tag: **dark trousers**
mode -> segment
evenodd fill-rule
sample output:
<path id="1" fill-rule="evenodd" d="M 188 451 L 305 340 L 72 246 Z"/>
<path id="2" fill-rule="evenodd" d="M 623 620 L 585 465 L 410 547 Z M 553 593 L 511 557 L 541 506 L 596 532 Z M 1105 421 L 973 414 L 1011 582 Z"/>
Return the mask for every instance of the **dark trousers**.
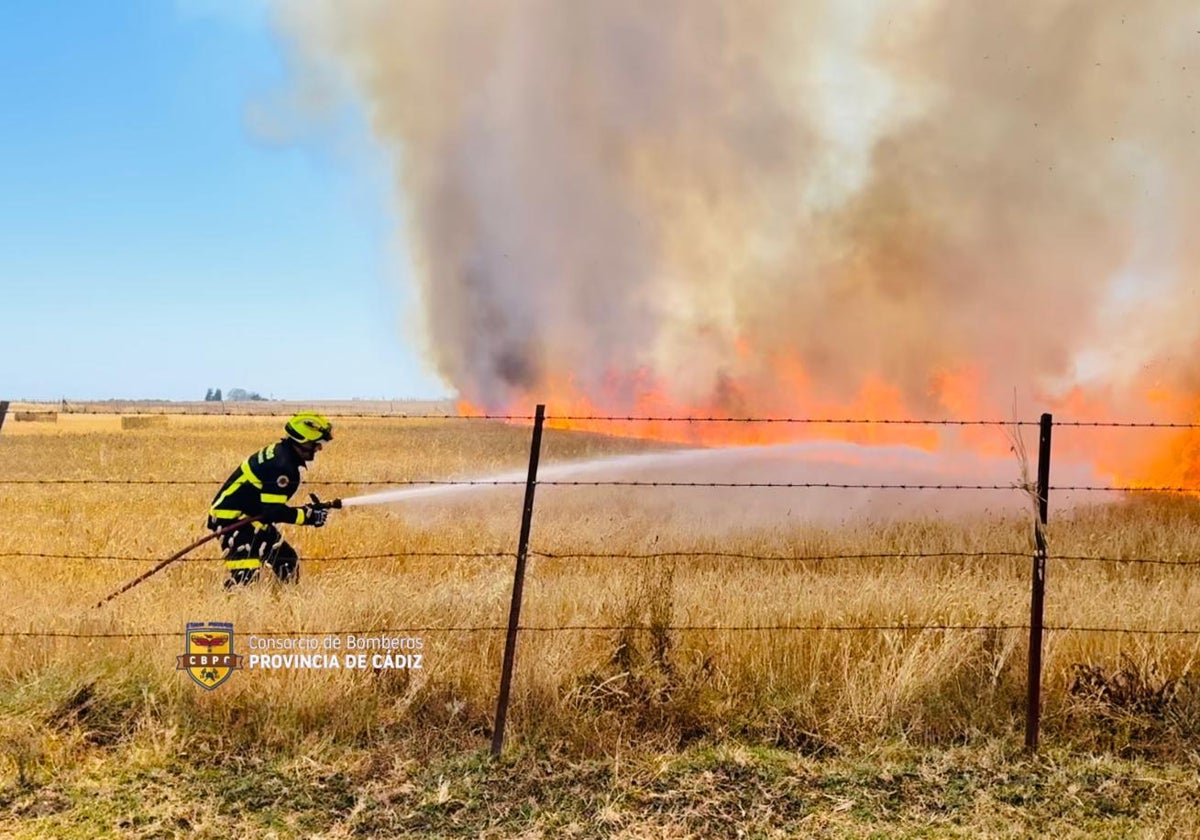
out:
<path id="1" fill-rule="evenodd" d="M 251 523 L 224 535 L 219 540 L 230 576 L 224 584 L 227 589 L 252 583 L 258 579 L 261 565 L 266 564 L 282 583 L 299 583 L 299 557 L 294 548 L 284 540 L 279 530 L 273 525 Z"/>

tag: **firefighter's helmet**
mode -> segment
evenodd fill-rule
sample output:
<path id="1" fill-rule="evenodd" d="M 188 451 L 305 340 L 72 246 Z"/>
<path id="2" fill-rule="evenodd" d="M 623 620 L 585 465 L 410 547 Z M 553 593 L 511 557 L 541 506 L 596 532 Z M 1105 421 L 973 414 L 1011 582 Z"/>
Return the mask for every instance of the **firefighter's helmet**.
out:
<path id="1" fill-rule="evenodd" d="M 288 420 L 284 427 L 288 437 L 298 443 L 312 443 L 332 440 L 332 425 L 326 417 L 315 412 L 307 411 L 298 413 Z"/>

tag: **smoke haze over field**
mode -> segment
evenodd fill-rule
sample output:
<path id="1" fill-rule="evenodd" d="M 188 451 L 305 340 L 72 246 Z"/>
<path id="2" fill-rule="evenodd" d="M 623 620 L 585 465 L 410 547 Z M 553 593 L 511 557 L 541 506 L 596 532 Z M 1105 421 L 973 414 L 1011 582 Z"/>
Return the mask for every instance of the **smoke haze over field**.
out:
<path id="1" fill-rule="evenodd" d="M 727 0 L 456 2 L 320 0 L 280 7 L 279 23 L 314 63 L 343 74 L 366 104 L 373 130 L 394 156 L 406 237 L 422 288 L 431 352 L 439 372 L 473 404 L 490 409 L 560 399 L 611 410 L 662 406 L 761 416 L 831 408 L 860 416 L 1005 414 L 1016 392 L 1043 408 L 1070 395 L 1076 415 L 1194 418 L 1200 379 L 1197 288 L 1200 242 L 1188 229 L 1199 209 L 1200 10 L 1192 0 L 1129 3 L 1021 0 L 1005 3 Z"/>

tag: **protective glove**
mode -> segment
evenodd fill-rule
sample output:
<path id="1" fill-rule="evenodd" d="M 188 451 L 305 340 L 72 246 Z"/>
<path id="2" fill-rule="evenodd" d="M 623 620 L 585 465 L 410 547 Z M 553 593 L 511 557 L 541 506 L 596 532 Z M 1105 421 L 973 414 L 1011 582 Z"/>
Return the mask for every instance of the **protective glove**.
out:
<path id="1" fill-rule="evenodd" d="M 321 508 L 317 508 L 312 505 L 305 505 L 303 509 L 304 511 L 304 524 L 314 527 L 321 527 L 325 525 L 328 515 L 328 510 Z"/>

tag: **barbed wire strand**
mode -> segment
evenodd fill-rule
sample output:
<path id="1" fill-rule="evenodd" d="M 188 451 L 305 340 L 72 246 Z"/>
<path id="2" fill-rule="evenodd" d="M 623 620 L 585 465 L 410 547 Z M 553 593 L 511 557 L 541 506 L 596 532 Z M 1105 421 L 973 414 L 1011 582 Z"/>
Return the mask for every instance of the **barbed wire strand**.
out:
<path id="1" fill-rule="evenodd" d="M 890 418 L 770 417 L 671 416 L 605 415 L 559 415 L 547 414 L 545 420 L 550 421 L 589 422 L 635 422 L 642 423 L 667 422 L 754 424 L 869 425 L 973 426 L 1038 426 L 1040 421 L 1030 421 L 975 419 L 968 420 L 924 418 L 912 419 Z"/>
<path id="2" fill-rule="evenodd" d="M 578 481 L 540 480 L 535 482 L 538 486 L 557 487 L 618 487 L 729 488 L 914 490 L 1029 491 L 1033 489 L 1016 483 L 998 484 L 850 483 L 824 482 L 708 482 L 609 480 Z M 525 486 L 526 481 L 518 479 L 404 479 L 400 480 L 317 480 L 304 482 L 310 486 L 386 486 L 390 487 L 439 486 L 483 486 L 506 487 Z M 195 486 L 218 485 L 225 479 L 89 479 L 60 478 L 56 479 L 0 479 L 0 485 L 32 486 L 41 485 L 66 485 Z M 1058 492 L 1156 493 L 1200 494 L 1200 487 L 1176 486 L 1140 486 L 1052 485 L 1047 489 Z"/>
<path id="3" fill-rule="evenodd" d="M 699 482 L 618 480 L 592 481 L 538 480 L 537 486 L 601 487 L 605 486 L 626 487 L 738 488 L 771 488 L 890 489 L 991 490 L 1024 490 L 1028 489 L 1015 484 L 906 484 L 872 483 L 794 482 Z M 220 484 L 220 479 L 192 480 L 170 479 L 0 479 L 0 485 L 136 485 L 143 486 L 166 485 L 201 485 Z M 362 486 L 383 485 L 396 487 L 419 486 L 525 486 L 527 481 L 518 479 L 472 479 L 468 480 L 328 481 L 307 481 L 305 485 L 316 486 L 345 485 Z"/>
<path id="4" fill-rule="evenodd" d="M 1005 549 L 972 551 L 836 553 L 814 555 L 764 554 L 715 550 L 686 550 L 637 553 L 617 552 L 555 552 L 531 549 L 527 556 L 555 560 L 620 560 L 693 559 L 708 558 L 768 562 L 792 562 L 796 563 L 875 560 L 978 559 L 1001 558 L 1028 559 L 1035 551 L 1031 548 L 1024 551 Z M 514 551 L 454 551 L 446 550 L 334 555 L 303 557 L 304 563 L 345 562 L 416 559 L 509 559 L 517 557 Z M 19 551 L 0 551 L 0 559 L 22 559 L 139 562 L 159 562 L 164 558 L 160 555 L 147 556 Z M 1088 555 L 1070 555 L 1048 554 L 1047 561 L 1093 562 L 1134 565 L 1153 565 L 1184 568 L 1200 566 L 1200 559 L 1174 559 Z M 215 557 L 182 557 L 179 562 L 212 563 L 223 558 Z"/>
<path id="5" fill-rule="evenodd" d="M 15 422 L 23 422 L 23 418 L 16 415 L 43 417 L 74 416 L 139 417 L 206 418 L 256 419 L 291 418 L 297 411 L 281 412 L 234 411 L 236 412 L 157 410 L 130 411 L 106 409 L 91 410 L 82 408 L 23 410 L 9 408 Z M 474 415 L 452 414 L 421 414 L 366 412 L 325 412 L 325 417 L 337 419 L 449 420 L 533 421 L 536 417 L 532 414 L 486 414 Z"/>
<path id="6" fill-rule="evenodd" d="M 920 418 L 771 417 L 731 417 L 688 415 L 646 415 L 546 414 L 546 421 L 581 422 L 693 423 L 766 424 L 973 426 L 1038 426 L 1041 422 L 1034 420 Z M 129 410 L 77 407 L 49 409 L 11 409 L 15 421 L 20 422 L 22 418 L 56 416 L 93 416 L 207 418 L 281 418 L 293 416 L 294 411 L 233 411 Z M 493 413 L 473 414 L 414 414 L 403 412 L 353 412 L 327 411 L 326 417 L 343 419 L 531 421 L 536 417 L 531 414 Z M 1052 425 L 1062 427 L 1200 429 L 1200 423 L 1144 421 L 1077 421 L 1052 419 Z"/>
<path id="7" fill-rule="evenodd" d="M 918 418 L 781 417 L 673 415 L 644 415 L 546 414 L 544 419 L 548 422 L 714 423 L 743 424 L 962 426 L 1038 426 L 1040 421 L 980 419 Z M 14 410 L 14 415 L 19 414 L 25 417 L 90 416 L 203 418 L 280 418 L 293 416 L 295 412 L 241 411 L 234 412 L 147 410 L 136 411 L 105 409 L 68 408 L 58 409 Z M 344 419 L 534 421 L 534 414 L 418 414 L 383 412 L 332 412 L 324 412 L 328 418 Z"/>
<path id="8" fill-rule="evenodd" d="M 836 625 L 684 625 L 669 627 L 642 625 L 579 624 L 575 625 L 528 625 L 517 628 L 524 632 L 635 632 L 639 631 L 666 632 L 906 632 L 961 631 L 970 632 L 1029 631 L 1029 624 L 935 624 L 913 625 L 908 624 Z M 500 632 L 508 630 L 506 625 L 431 626 L 398 628 L 342 630 L 288 630 L 236 631 L 239 636 L 273 637 L 328 636 L 377 636 L 431 632 Z M 76 633 L 61 631 L 1 631 L 0 638 L 117 639 L 179 638 L 180 630 L 165 632 L 91 633 Z M 1043 629 L 1048 632 L 1069 632 L 1147 635 L 1200 636 L 1200 629 L 1131 628 L 1126 627 L 1066 625 L 1045 625 Z"/>
<path id="9" fill-rule="evenodd" d="M 414 552 L 334 555 L 307 557 L 302 558 L 303 562 L 361 561 L 417 558 L 421 559 L 452 558 L 486 559 L 491 558 L 515 558 L 516 553 L 512 551 L 469 551 L 465 552 L 445 551 L 412 551 Z M 99 555 L 76 553 L 0 552 L 0 559 L 22 558 L 39 559 L 120 561 L 133 562 L 158 562 L 164 559 L 164 555 L 148 556 L 114 555 Z M 175 562 L 207 562 L 220 561 L 222 557 L 183 557 Z"/>
<path id="10" fill-rule="evenodd" d="M 759 561 L 797 561 L 801 562 L 835 560 L 902 559 L 936 559 L 956 557 L 971 558 L 984 558 L 994 556 L 1030 557 L 1034 551 L 1018 552 L 1007 550 L 963 552 L 953 551 L 931 552 L 894 552 L 810 555 L 761 554 L 712 550 L 667 551 L 640 553 L 573 552 L 550 552 L 531 549 L 528 554 L 549 559 L 625 559 L 634 560 L 709 557 Z"/>

